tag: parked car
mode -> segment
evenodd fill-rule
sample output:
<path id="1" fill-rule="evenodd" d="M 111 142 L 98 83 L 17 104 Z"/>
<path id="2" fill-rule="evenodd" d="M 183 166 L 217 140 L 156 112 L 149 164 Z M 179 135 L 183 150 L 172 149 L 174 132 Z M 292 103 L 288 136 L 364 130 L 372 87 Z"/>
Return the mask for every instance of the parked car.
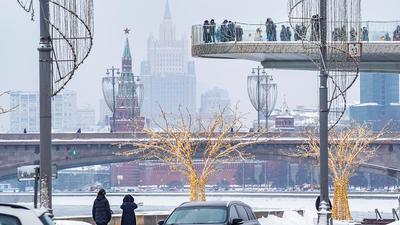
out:
<path id="1" fill-rule="evenodd" d="M 46 210 L 40 209 L 30 209 L 24 206 L 13 204 L 0 203 L 0 224 L 15 225 L 54 225 L 52 220 Z"/>
<path id="2" fill-rule="evenodd" d="M 187 225 L 194 224 L 200 224 L 237 225 L 260 225 L 251 207 L 244 203 L 239 201 L 208 201 L 206 202 L 191 202 L 183 203 L 172 212 L 165 221 L 159 221 L 157 225 L 172 225 L 183 224 Z"/>

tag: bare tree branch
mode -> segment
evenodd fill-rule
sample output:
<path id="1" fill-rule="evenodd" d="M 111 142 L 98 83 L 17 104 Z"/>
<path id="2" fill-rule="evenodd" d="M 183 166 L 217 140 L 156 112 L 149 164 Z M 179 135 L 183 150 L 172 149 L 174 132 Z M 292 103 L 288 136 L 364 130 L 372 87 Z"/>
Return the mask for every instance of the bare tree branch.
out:
<path id="1" fill-rule="evenodd" d="M 334 219 L 343 220 L 349 220 L 351 217 L 348 201 L 348 187 L 350 177 L 354 175 L 357 169 L 362 165 L 368 162 L 375 154 L 377 147 L 371 147 L 371 143 L 382 137 L 386 133 L 386 127 L 377 133 L 372 132 L 367 125 L 353 125 L 352 127 L 339 130 L 331 130 L 329 136 L 329 148 L 328 163 L 334 185 L 334 193 L 333 216 Z M 320 148 L 318 132 L 314 131 L 307 131 L 308 143 L 300 147 L 300 150 L 291 156 L 297 157 L 308 158 L 314 159 L 319 163 Z"/>
<path id="2" fill-rule="evenodd" d="M 122 153 L 127 156 L 137 155 L 142 159 L 158 159 L 169 165 L 171 169 L 175 170 L 185 175 L 191 188 L 191 200 L 205 200 L 205 186 L 210 176 L 218 170 L 218 165 L 222 163 L 251 157 L 244 151 L 244 147 L 257 143 L 261 133 L 254 133 L 242 132 L 243 124 L 241 121 L 243 117 L 238 111 L 238 106 L 236 105 L 233 111 L 228 108 L 223 108 L 218 111 L 210 121 L 199 118 L 194 119 L 188 110 L 184 111 L 180 108 L 178 118 L 174 120 L 167 117 L 167 115 L 161 108 L 161 116 L 164 126 L 155 123 L 160 132 L 150 129 L 143 130 L 148 137 L 144 140 L 136 140 L 129 144 L 134 146 L 135 149 Z M 199 161 L 203 166 L 201 170 L 196 170 L 195 165 Z"/>

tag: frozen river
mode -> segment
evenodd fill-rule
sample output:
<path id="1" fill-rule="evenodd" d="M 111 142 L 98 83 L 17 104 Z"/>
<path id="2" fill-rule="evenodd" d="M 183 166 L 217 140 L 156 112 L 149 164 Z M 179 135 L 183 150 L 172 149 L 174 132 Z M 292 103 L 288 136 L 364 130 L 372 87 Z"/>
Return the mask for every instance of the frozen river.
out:
<path id="1" fill-rule="evenodd" d="M 240 200 L 252 206 L 255 210 L 272 209 L 303 209 L 310 212 L 315 212 L 315 201 L 317 194 L 313 193 L 302 194 L 296 193 L 209 193 L 206 200 Z M 385 218 L 392 218 L 391 210 L 398 207 L 397 194 L 352 194 L 350 197 L 350 206 L 354 219 L 371 218 L 375 218 L 374 210 L 377 208 L 382 212 Z M 67 216 L 90 215 L 95 193 L 66 193 L 64 194 L 56 194 L 53 198 L 53 206 L 55 216 Z M 139 207 L 137 211 L 170 211 L 183 202 L 188 201 L 188 194 L 170 193 L 133 193 L 136 203 L 144 203 Z M 120 213 L 119 206 L 121 205 L 124 193 L 111 193 L 106 195 L 110 203 L 112 210 L 116 213 Z M 14 194 L 0 194 L 0 202 L 4 202 L 7 195 L 12 195 Z M 34 205 L 31 203 L 22 203 L 28 205 Z"/>

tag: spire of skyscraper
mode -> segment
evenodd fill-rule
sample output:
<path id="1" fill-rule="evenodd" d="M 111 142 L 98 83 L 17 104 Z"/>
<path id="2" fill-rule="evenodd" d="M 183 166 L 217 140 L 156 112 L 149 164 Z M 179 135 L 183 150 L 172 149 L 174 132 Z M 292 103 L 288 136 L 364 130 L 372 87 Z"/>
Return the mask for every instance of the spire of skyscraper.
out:
<path id="1" fill-rule="evenodd" d="M 164 18 L 161 24 L 160 23 L 159 36 L 160 37 L 159 39 L 163 41 L 171 41 L 175 40 L 175 27 L 172 21 L 171 13 L 169 5 L 169 0 L 166 0 L 165 12 L 164 13 Z"/>
<path id="2" fill-rule="evenodd" d="M 168 19 L 172 19 L 172 18 L 169 5 L 169 0 L 166 0 L 166 5 L 164 15 L 164 20 Z"/>

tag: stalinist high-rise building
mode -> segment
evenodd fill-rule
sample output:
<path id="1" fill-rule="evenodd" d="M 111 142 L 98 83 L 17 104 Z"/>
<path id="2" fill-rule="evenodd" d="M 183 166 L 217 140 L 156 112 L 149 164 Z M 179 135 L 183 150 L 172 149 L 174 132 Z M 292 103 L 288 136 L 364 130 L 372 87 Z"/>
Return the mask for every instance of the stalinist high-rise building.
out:
<path id="1" fill-rule="evenodd" d="M 180 107 L 184 111 L 189 110 L 193 116 L 196 112 L 196 85 L 195 66 L 193 61 L 189 61 L 188 39 L 184 37 L 177 39 L 175 26 L 173 22 L 169 5 L 167 0 L 164 16 L 159 28 L 158 40 L 154 36 L 150 36 L 147 43 L 147 60 L 142 62 L 141 67 L 141 78 L 143 82 L 144 88 L 143 116 L 150 120 L 157 121 L 160 117 L 160 106 L 167 114 L 178 115 Z"/>

